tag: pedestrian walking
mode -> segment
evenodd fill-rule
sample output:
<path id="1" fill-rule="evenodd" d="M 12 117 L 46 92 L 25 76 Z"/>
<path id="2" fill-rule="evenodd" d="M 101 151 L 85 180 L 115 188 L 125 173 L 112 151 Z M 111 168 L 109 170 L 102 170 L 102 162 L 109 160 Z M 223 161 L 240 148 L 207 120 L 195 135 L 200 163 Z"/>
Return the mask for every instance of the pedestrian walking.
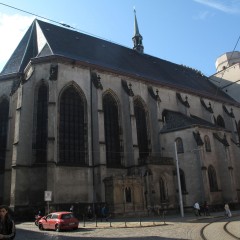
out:
<path id="1" fill-rule="evenodd" d="M 208 207 L 207 201 L 204 201 L 203 210 L 204 208 L 204 215 L 206 216 L 210 216 L 209 209 L 209 205 Z"/>
<path id="2" fill-rule="evenodd" d="M 197 201 L 194 205 L 195 215 L 197 216 L 201 216 L 200 207 L 199 203 Z"/>
<path id="3" fill-rule="evenodd" d="M 226 203 L 224 207 L 225 211 L 225 216 L 227 217 L 231 217 L 232 216 L 228 203 Z"/>
<path id="4" fill-rule="evenodd" d="M 74 207 L 75 206 L 71 205 L 70 210 L 70 212 L 73 212 L 74 211 Z"/>
<path id="5" fill-rule="evenodd" d="M 93 213 L 92 209 L 90 205 L 88 205 L 87 210 L 87 217 L 89 220 L 93 218 Z"/>
<path id="6" fill-rule="evenodd" d="M 109 218 L 108 213 L 108 208 L 106 204 L 104 205 L 103 206 L 101 210 L 102 218 L 104 218 L 107 222 L 108 220 L 108 216 Z"/>
<path id="7" fill-rule="evenodd" d="M 14 221 L 10 218 L 9 209 L 7 206 L 3 205 L 1 206 L 0 207 L 0 239 L 7 239 L 11 240 L 15 238 L 15 235 L 16 233 Z"/>

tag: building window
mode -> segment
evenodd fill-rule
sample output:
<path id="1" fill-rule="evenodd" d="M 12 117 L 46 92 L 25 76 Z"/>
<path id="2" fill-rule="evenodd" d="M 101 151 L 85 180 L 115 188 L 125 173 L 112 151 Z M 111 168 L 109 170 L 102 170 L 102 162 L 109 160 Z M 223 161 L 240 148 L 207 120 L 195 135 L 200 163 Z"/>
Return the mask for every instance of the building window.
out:
<path id="1" fill-rule="evenodd" d="M 1 101 L 0 102 L 0 172 L 3 172 L 5 167 L 5 160 L 7 144 L 8 123 L 9 105 L 9 104 L 8 100 L 4 99 Z"/>
<path id="2" fill-rule="evenodd" d="M 161 177 L 159 182 L 160 190 L 160 201 L 161 203 L 166 202 L 167 198 L 167 195 L 165 183 L 163 179 Z"/>
<path id="3" fill-rule="evenodd" d="M 149 151 L 148 144 L 149 146 L 148 139 L 148 133 L 147 128 L 146 113 L 144 107 L 142 103 L 139 99 L 136 99 L 134 102 L 134 111 L 136 120 L 137 136 L 139 151 L 139 155 L 140 159 L 145 159 L 148 155 L 149 157 Z"/>
<path id="4" fill-rule="evenodd" d="M 216 172 L 213 166 L 211 164 L 208 168 L 208 176 L 209 180 L 210 190 L 212 192 L 218 191 L 218 186 L 217 181 Z"/>
<path id="5" fill-rule="evenodd" d="M 206 152 L 211 152 L 211 148 L 210 141 L 209 137 L 206 135 L 205 134 L 204 140 L 205 148 Z"/>
<path id="6" fill-rule="evenodd" d="M 178 138 L 176 139 L 177 153 L 184 153 L 183 143 L 181 138 Z"/>
<path id="7" fill-rule="evenodd" d="M 181 169 L 180 170 L 180 174 L 181 188 L 182 194 L 186 194 L 187 192 L 186 186 L 185 175 L 184 171 Z"/>
<path id="8" fill-rule="evenodd" d="M 46 162 L 47 160 L 47 148 L 48 128 L 48 88 L 43 82 L 38 89 L 37 98 L 35 104 L 35 110 L 34 123 L 33 132 L 34 130 L 33 137 L 34 135 L 33 144 L 33 151 L 35 154 L 35 162 L 40 163 Z"/>
<path id="9" fill-rule="evenodd" d="M 218 121 L 216 121 L 218 126 L 224 128 L 225 128 L 225 124 L 224 120 L 221 115 L 218 115 L 217 120 Z"/>
<path id="10" fill-rule="evenodd" d="M 59 132 L 59 162 L 66 164 L 76 164 L 85 165 L 87 156 L 87 130 L 85 122 L 85 98 L 83 98 L 81 94 L 77 91 L 75 87 L 71 86 L 66 89 L 62 94 L 60 100 L 60 109 Z"/>
<path id="11" fill-rule="evenodd" d="M 126 203 L 131 203 L 132 202 L 131 197 L 131 188 L 130 187 L 126 187 L 125 189 L 125 193 Z"/>
<path id="12" fill-rule="evenodd" d="M 117 103 L 111 94 L 106 94 L 103 98 L 104 121 L 105 133 L 106 152 L 106 156 L 107 166 L 112 167 L 117 167 L 121 166 L 121 156 L 120 137 L 119 120 L 118 111 L 118 107 Z"/>
<path id="13" fill-rule="evenodd" d="M 239 141 L 240 144 L 240 119 L 237 125 L 237 129 Z"/>

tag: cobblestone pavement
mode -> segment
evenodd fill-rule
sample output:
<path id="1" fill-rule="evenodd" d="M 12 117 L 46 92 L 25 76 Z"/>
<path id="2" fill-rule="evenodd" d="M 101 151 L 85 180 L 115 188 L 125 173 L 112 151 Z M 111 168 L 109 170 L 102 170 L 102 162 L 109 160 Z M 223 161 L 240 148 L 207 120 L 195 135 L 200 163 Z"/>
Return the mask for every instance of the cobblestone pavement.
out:
<path id="1" fill-rule="evenodd" d="M 226 229 L 230 232 L 236 236 L 240 239 L 240 225 L 239 220 L 235 220 L 237 221 L 230 222 L 230 223 L 226 225 Z"/>
<path id="2" fill-rule="evenodd" d="M 118 240 L 122 239 L 139 240 L 168 240 L 181 239 L 185 240 L 189 239 L 198 240 L 202 240 L 200 233 L 203 227 L 207 226 L 203 231 L 210 240 L 220 240 L 222 239 L 229 240 L 233 239 L 226 235 L 223 229 L 224 226 L 230 219 L 217 218 L 223 214 L 218 215 L 207 217 L 201 217 L 197 218 L 193 216 L 188 216 L 183 218 L 179 217 L 175 217 L 167 218 L 165 223 L 160 219 L 153 218 L 155 219 L 141 220 L 141 225 L 139 220 L 118 221 L 116 220 L 112 222 L 98 222 L 96 228 L 96 222 L 86 222 L 85 226 L 81 221 L 78 231 L 54 232 L 56 231 L 40 231 L 33 223 L 27 222 L 16 224 L 17 230 L 16 240 L 73 240 L 77 239 L 86 240 L 94 240 L 113 239 Z M 225 226 L 231 232 L 239 234 L 240 216 Z M 208 224 L 214 221 L 218 221 L 216 223 Z"/>

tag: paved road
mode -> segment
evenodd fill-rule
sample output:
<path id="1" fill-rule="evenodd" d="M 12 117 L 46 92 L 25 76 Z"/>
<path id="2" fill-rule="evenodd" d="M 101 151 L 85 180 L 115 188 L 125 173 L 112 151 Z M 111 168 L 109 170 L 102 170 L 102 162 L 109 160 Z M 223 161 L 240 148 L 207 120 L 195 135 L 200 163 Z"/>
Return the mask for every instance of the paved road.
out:
<path id="1" fill-rule="evenodd" d="M 203 235 L 204 233 L 205 238 L 211 240 L 211 239 L 222 240 L 231 240 L 240 239 L 240 217 L 239 215 L 231 218 L 221 218 L 217 221 L 213 222 L 213 223 L 206 226 L 203 230 Z"/>
<path id="2" fill-rule="evenodd" d="M 184 218 L 176 217 L 167 218 L 165 223 L 160 219 L 153 218 L 155 219 L 142 220 L 141 227 L 139 220 L 124 222 L 126 221 L 115 221 L 111 222 L 111 228 L 109 222 L 101 222 L 97 223 L 97 228 L 95 222 L 87 222 L 85 226 L 81 222 L 77 231 L 58 232 L 52 231 L 40 231 L 33 223 L 27 222 L 19 224 L 16 224 L 17 230 L 17 234 L 15 240 L 73 240 L 77 239 L 86 240 L 94 240 L 113 239 L 118 240 L 122 239 L 139 240 L 168 240 L 181 239 L 185 240 L 189 239 L 198 240 L 202 240 L 201 231 L 204 226 L 208 226 L 204 230 L 204 232 L 211 240 L 230 239 L 229 235 L 225 235 L 223 228 L 226 223 L 226 228 L 230 231 L 239 233 L 240 220 L 240 216 L 234 218 L 234 222 L 227 223 L 230 219 L 225 219 L 221 218 L 221 212 L 220 214 L 206 218 L 207 217 L 201 217 L 197 218 L 193 216 L 188 216 Z M 220 231 L 219 235 L 215 233 Z M 211 223 L 216 221 L 216 223 Z"/>

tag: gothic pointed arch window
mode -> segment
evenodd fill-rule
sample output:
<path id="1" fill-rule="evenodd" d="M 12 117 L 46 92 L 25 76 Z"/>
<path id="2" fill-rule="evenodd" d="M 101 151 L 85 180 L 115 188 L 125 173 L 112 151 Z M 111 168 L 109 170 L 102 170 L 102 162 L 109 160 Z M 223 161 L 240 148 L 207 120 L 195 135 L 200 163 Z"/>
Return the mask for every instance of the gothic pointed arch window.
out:
<path id="1" fill-rule="evenodd" d="M 59 164 L 76 165 L 86 165 L 87 161 L 88 151 L 88 147 L 86 122 L 86 118 L 85 114 L 86 110 L 86 101 L 84 95 L 73 86 L 69 86 L 62 93 L 60 97 L 60 103 L 59 126 Z"/>
<path id="2" fill-rule="evenodd" d="M 107 166 L 110 167 L 120 167 L 121 165 L 121 154 L 120 137 L 119 116 L 119 114 L 118 105 L 114 97 L 109 93 L 108 93 L 103 96 L 103 100 L 104 122 L 105 135 L 106 151 L 106 158 Z"/>
<path id="3" fill-rule="evenodd" d="M 161 176 L 159 181 L 160 193 L 160 201 L 161 203 L 166 202 L 167 198 L 167 193 L 166 184 L 162 177 Z"/>
<path id="4" fill-rule="evenodd" d="M 35 162 L 38 163 L 43 163 L 47 161 L 47 149 L 48 127 L 48 86 L 44 83 L 42 83 L 38 88 L 35 101 L 34 121 L 33 130 L 33 143 L 32 145 L 33 151 L 35 158 Z"/>
<path id="5" fill-rule="evenodd" d="M 125 195 L 126 203 L 131 203 L 132 201 L 132 197 L 131 188 L 130 187 L 126 187 L 125 190 Z"/>
<path id="6" fill-rule="evenodd" d="M 239 119 L 237 126 L 237 129 L 239 141 L 240 144 L 240 121 Z"/>
<path id="7" fill-rule="evenodd" d="M 225 128 L 225 124 L 224 120 L 221 115 L 218 115 L 217 120 L 216 121 L 218 126 L 224 128 Z"/>
<path id="8" fill-rule="evenodd" d="M 137 98 L 137 99 L 134 100 L 134 111 L 135 115 L 137 132 L 137 136 L 139 151 L 139 158 L 141 159 L 145 159 L 148 155 L 149 157 L 149 149 L 148 144 L 149 146 L 148 138 L 147 119 L 146 112 L 143 104 L 141 100 Z"/>
<path id="9" fill-rule="evenodd" d="M 180 174 L 181 188 L 182 194 L 186 194 L 187 192 L 186 186 L 185 175 L 184 171 L 181 169 L 180 170 Z"/>
<path id="10" fill-rule="evenodd" d="M 184 153 L 184 151 L 183 142 L 181 138 L 178 138 L 174 141 L 176 141 L 177 153 Z"/>
<path id="11" fill-rule="evenodd" d="M 206 135 L 204 136 L 204 140 L 205 148 L 206 152 L 211 152 L 211 146 L 209 137 Z"/>
<path id="12" fill-rule="evenodd" d="M 209 182 L 210 190 L 211 192 L 215 192 L 219 190 L 218 189 L 217 178 L 215 169 L 211 164 L 208 168 L 208 174 Z"/>
<path id="13" fill-rule="evenodd" d="M 9 105 L 9 104 L 8 100 L 4 98 L 5 99 L 0 100 L 0 172 L 4 171 L 5 166 L 5 162 L 7 143 L 8 123 Z"/>

